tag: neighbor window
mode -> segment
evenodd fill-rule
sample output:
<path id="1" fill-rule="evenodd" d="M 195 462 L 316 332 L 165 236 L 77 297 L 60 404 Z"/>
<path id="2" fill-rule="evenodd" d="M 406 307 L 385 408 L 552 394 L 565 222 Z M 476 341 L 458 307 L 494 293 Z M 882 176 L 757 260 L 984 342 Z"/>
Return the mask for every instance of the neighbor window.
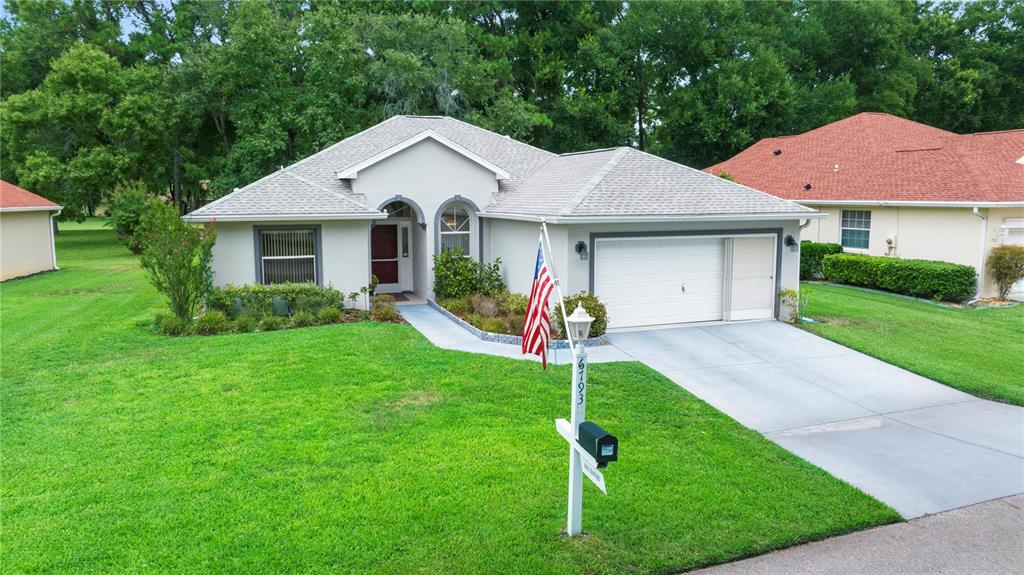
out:
<path id="1" fill-rule="evenodd" d="M 261 281 L 265 284 L 292 283 L 317 283 L 317 229 L 268 229 L 259 231 Z"/>
<path id="2" fill-rule="evenodd" d="M 841 224 L 841 244 L 843 247 L 856 249 L 868 249 L 869 245 L 871 215 L 871 211 L 853 210 L 843 210 Z"/>
<path id="3" fill-rule="evenodd" d="M 440 244 L 441 252 L 459 248 L 467 258 L 470 255 L 471 215 L 467 208 L 458 204 L 452 204 L 445 208 L 441 215 L 439 224 Z"/>

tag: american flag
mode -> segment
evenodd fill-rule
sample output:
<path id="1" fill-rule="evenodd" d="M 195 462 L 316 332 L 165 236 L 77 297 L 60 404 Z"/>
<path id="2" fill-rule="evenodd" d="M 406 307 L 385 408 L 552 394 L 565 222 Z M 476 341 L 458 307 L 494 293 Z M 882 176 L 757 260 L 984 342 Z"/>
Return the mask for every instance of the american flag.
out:
<path id="1" fill-rule="evenodd" d="M 522 353 L 541 356 L 543 365 L 546 370 L 546 362 L 550 328 L 550 321 L 548 307 L 549 297 L 554 285 L 553 281 L 543 254 L 543 240 L 541 239 L 538 248 L 534 279 L 528 303 L 522 337 Z"/>

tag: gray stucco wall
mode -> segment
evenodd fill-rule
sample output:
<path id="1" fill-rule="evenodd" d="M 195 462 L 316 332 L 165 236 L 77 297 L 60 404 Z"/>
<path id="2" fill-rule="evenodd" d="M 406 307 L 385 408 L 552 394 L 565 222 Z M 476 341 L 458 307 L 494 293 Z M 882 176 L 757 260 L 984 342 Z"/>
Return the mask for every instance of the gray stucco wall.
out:
<path id="1" fill-rule="evenodd" d="M 488 262 L 500 257 L 502 261 L 502 273 L 507 285 L 512 292 L 528 294 L 531 288 L 535 266 L 540 226 L 539 223 L 496 219 L 485 219 L 484 238 L 485 243 L 484 258 Z M 554 263 L 557 272 L 562 276 L 567 264 L 566 254 L 567 226 L 561 225 L 549 225 L 548 229 L 552 244 Z"/>
<path id="2" fill-rule="evenodd" d="M 321 230 L 323 285 L 333 287 L 345 294 L 358 290 L 369 283 L 369 222 L 364 220 L 350 221 L 295 222 L 222 222 L 217 224 L 217 239 L 213 252 L 214 284 L 220 286 L 231 284 L 239 285 L 256 282 L 256 266 L 254 244 L 254 226 L 268 227 L 294 225 L 319 225 Z"/>

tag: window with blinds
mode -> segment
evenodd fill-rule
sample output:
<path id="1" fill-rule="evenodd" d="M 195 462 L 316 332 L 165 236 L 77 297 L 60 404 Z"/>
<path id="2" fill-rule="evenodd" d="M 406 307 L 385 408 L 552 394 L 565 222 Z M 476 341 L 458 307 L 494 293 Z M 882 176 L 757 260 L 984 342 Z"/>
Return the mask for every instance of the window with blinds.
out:
<path id="1" fill-rule="evenodd" d="M 260 235 L 262 283 L 266 284 L 289 283 L 317 283 L 316 267 L 317 246 L 315 229 L 284 229 L 280 230 L 261 230 Z"/>

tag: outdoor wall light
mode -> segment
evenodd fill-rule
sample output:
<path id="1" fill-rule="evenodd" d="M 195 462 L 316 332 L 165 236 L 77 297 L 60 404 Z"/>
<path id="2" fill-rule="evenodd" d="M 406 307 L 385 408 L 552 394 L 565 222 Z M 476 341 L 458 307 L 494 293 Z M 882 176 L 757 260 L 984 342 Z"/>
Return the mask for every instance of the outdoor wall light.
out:
<path id="1" fill-rule="evenodd" d="M 581 304 L 577 304 L 577 308 L 566 319 L 568 325 L 568 329 L 575 343 L 586 339 L 589 335 L 591 325 L 594 320 L 582 307 Z"/>
<path id="2" fill-rule="evenodd" d="M 589 256 L 588 251 L 587 243 L 581 240 L 576 243 L 574 248 L 575 252 L 579 255 L 581 261 L 587 261 Z"/>
<path id="3" fill-rule="evenodd" d="M 791 252 L 795 252 L 799 250 L 799 245 L 795 238 L 791 235 L 787 235 L 784 239 L 784 246 L 789 247 Z"/>

